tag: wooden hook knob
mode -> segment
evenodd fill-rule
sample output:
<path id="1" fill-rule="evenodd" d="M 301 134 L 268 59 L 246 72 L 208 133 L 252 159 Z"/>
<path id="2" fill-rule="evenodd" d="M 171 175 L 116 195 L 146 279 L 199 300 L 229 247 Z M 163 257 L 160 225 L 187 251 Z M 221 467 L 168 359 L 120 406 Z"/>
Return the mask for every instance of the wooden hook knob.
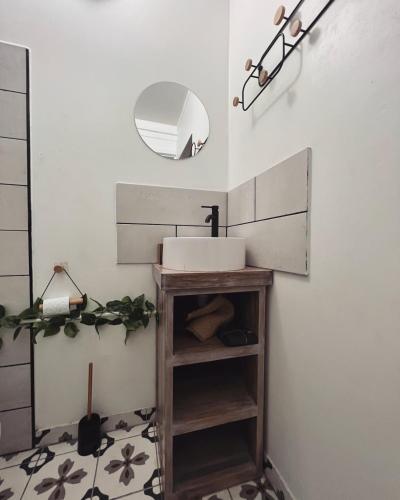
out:
<path id="1" fill-rule="evenodd" d="M 54 273 L 60 273 L 64 272 L 64 267 L 60 265 L 55 265 L 53 269 L 54 271 Z"/>
<path id="2" fill-rule="evenodd" d="M 197 142 L 197 147 L 199 147 L 203 145 L 204 143 L 200 138 Z"/>
<path id="3" fill-rule="evenodd" d="M 295 37 L 299 34 L 302 29 L 302 23 L 300 19 L 295 19 L 297 20 L 294 20 L 290 27 L 290 32 L 293 37 Z"/>
<path id="4" fill-rule="evenodd" d="M 236 107 L 239 105 L 240 101 L 239 97 L 235 96 L 237 97 L 234 97 L 233 102 L 233 106 Z"/>
<path id="5" fill-rule="evenodd" d="M 246 71 L 250 71 L 252 67 L 253 63 L 252 59 L 250 58 L 246 60 L 245 65 L 245 69 Z"/>
<path id="6" fill-rule="evenodd" d="M 285 6 L 281 5 L 280 5 L 276 11 L 274 17 L 273 21 L 274 25 L 279 25 L 282 21 L 284 19 L 285 13 Z"/>
<path id="7" fill-rule="evenodd" d="M 258 81 L 259 79 L 259 83 L 262 87 L 268 80 L 268 72 L 264 69 L 260 71 Z"/>

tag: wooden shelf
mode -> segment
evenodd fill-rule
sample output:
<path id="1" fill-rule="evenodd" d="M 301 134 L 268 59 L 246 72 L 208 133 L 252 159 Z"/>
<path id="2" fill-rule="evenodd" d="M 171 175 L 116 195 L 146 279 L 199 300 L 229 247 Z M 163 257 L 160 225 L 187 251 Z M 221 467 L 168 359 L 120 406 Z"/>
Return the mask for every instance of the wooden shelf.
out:
<path id="1" fill-rule="evenodd" d="M 174 401 L 172 430 L 174 435 L 179 435 L 228 423 L 242 420 L 257 416 L 258 412 L 257 404 L 249 393 L 244 380 L 239 374 L 233 374 L 230 370 L 225 373 L 214 373 L 210 375 L 201 375 L 197 377 L 178 376 L 174 381 Z"/>
<path id="2" fill-rule="evenodd" d="M 185 491 L 203 485 L 206 477 L 213 483 L 217 479 L 222 486 L 225 479 L 229 485 L 229 478 L 233 475 L 241 474 L 248 478 L 257 475 L 257 468 L 249 449 L 249 444 L 246 435 L 246 429 L 240 424 L 233 424 L 215 428 L 174 438 L 174 492 Z"/>
<path id="3" fill-rule="evenodd" d="M 213 337 L 205 342 L 201 342 L 191 334 L 185 333 L 174 335 L 174 353 L 172 360 L 174 366 L 179 366 L 197 363 L 241 357 L 259 354 L 259 344 L 235 347 L 226 347 L 217 337 Z"/>

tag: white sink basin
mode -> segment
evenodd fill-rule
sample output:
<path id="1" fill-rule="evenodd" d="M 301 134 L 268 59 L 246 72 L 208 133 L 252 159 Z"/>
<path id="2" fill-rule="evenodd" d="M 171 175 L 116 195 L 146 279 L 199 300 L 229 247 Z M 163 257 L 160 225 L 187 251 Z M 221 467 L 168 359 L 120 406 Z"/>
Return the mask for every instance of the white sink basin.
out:
<path id="1" fill-rule="evenodd" d="M 223 237 L 214 238 L 212 237 L 168 237 L 163 239 L 163 266 L 168 269 L 187 271 L 212 272 L 240 270 L 245 267 L 245 238 Z"/>

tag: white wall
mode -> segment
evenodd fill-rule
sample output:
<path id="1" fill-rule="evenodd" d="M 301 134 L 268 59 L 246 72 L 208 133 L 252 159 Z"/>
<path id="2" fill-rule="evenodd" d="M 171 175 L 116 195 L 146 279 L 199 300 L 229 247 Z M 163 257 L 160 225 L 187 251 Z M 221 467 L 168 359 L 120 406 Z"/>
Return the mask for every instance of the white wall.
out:
<path id="1" fill-rule="evenodd" d="M 312 148 L 312 176 L 310 277 L 306 278 L 276 272 L 270 302 L 270 345 L 268 375 L 268 453 L 299 500 L 396 500 L 399 494 L 400 403 L 399 338 L 400 312 L 400 230 L 399 217 L 400 195 L 400 105 L 399 92 L 400 70 L 398 51 L 400 44 L 399 4 L 396 0 L 344 1 L 337 0 L 324 16 L 314 34 L 288 62 L 277 78 L 252 109 L 246 112 L 232 108 L 230 116 L 230 187 L 234 186 L 307 146 Z M 277 2 L 231 0 L 230 23 L 230 97 L 239 94 L 245 74 L 243 67 L 247 57 L 258 58 L 277 29 L 271 22 Z M 322 6 L 323 0 L 311 0 L 303 10 L 303 19 L 306 26 L 313 7 Z M 286 2 L 289 12 L 296 2 L 291 0 Z"/>
<path id="2" fill-rule="evenodd" d="M 56 261 L 67 261 L 72 275 L 87 293 L 101 300 L 144 292 L 155 299 L 155 290 L 149 265 L 116 265 L 115 185 L 117 181 L 224 190 L 227 172 L 227 155 L 228 1 L 160 0 L 3 0 L 0 4 L 0 39 L 28 46 L 31 50 L 31 103 L 34 281 L 35 294 L 40 294 Z M 99 341 L 91 329 L 83 331 L 74 341 L 60 336 L 41 340 L 35 351 L 36 375 L 36 424 L 41 428 L 78 420 L 82 416 L 85 406 L 87 361 L 95 361 L 95 409 L 104 415 L 155 405 L 155 350 L 153 328 L 133 336 L 126 348 L 123 343 L 123 332 L 114 328 L 104 333 Z M 136 99 L 144 88 L 159 80 L 176 81 L 192 89 L 200 98 L 208 110 L 212 127 L 208 145 L 197 158 L 175 163 L 159 157 L 144 145 L 136 132 L 133 120 L 133 110 Z M 50 292 L 55 295 L 73 289 L 58 280 Z M 213 78 L 209 78 L 209 69 L 213 67 Z"/>

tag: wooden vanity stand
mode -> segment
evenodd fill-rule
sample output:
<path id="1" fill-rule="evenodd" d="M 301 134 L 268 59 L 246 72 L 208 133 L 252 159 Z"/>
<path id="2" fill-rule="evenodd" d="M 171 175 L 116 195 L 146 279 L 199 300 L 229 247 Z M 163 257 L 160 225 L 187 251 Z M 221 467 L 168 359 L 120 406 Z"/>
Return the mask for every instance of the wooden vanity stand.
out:
<path id="1" fill-rule="evenodd" d="M 263 470 L 264 386 L 264 356 L 267 288 L 272 282 L 272 271 L 249 267 L 239 271 L 214 273 L 173 271 L 154 264 L 153 272 L 157 285 L 157 307 L 160 314 L 160 321 L 157 328 L 157 421 L 159 428 L 159 449 L 165 500 L 191 500 L 219 490 L 261 477 Z M 186 314 L 199 307 L 199 295 L 209 295 L 224 294 L 235 306 L 235 317 L 231 325 L 250 329 L 258 335 L 258 344 L 236 347 L 225 347 L 216 336 L 202 343 L 184 329 Z"/>

